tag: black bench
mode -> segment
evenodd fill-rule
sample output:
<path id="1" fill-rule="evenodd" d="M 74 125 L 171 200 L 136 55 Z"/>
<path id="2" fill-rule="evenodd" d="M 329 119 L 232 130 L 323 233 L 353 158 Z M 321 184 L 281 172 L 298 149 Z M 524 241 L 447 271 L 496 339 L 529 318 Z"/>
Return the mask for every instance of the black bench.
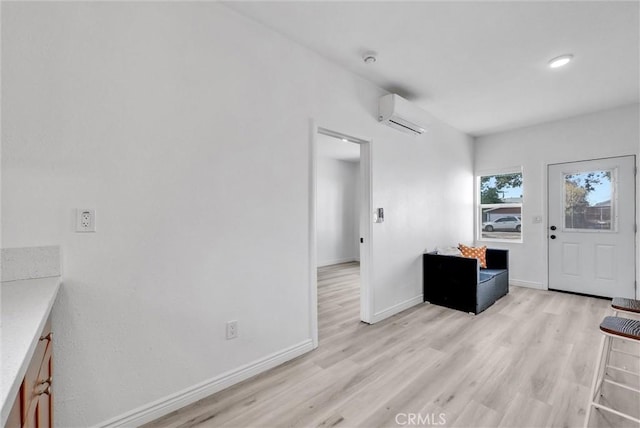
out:
<path id="1" fill-rule="evenodd" d="M 508 250 L 494 249 L 487 249 L 486 255 L 487 267 L 481 269 L 477 259 L 431 253 L 423 254 L 423 301 L 470 313 L 477 314 L 483 311 L 509 292 L 508 255 Z"/>

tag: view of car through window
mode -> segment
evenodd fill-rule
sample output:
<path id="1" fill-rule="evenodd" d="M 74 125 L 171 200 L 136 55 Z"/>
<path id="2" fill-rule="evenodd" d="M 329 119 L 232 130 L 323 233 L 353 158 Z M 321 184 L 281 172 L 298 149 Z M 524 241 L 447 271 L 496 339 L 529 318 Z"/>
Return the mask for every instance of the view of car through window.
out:
<path id="1" fill-rule="evenodd" d="M 479 214 L 479 238 L 485 240 L 507 240 L 522 241 L 522 203 L 523 199 L 522 194 L 523 179 L 522 173 L 517 173 L 479 176 L 479 191 L 480 195 Z"/>
<path id="2" fill-rule="evenodd" d="M 483 230 L 489 232 L 496 230 L 511 230 L 519 232 L 521 231 L 521 221 L 519 217 L 511 216 L 505 216 L 507 217 L 502 217 L 492 222 L 487 222 L 483 223 Z"/>

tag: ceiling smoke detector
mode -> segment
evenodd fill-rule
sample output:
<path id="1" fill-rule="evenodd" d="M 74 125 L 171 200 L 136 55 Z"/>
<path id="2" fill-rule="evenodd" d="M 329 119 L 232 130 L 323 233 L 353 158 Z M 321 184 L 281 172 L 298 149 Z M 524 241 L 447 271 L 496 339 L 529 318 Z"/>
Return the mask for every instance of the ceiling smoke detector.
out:
<path id="1" fill-rule="evenodd" d="M 367 52 L 363 54 L 363 60 L 365 64 L 372 64 L 376 62 L 377 61 L 376 54 L 375 52 Z"/>

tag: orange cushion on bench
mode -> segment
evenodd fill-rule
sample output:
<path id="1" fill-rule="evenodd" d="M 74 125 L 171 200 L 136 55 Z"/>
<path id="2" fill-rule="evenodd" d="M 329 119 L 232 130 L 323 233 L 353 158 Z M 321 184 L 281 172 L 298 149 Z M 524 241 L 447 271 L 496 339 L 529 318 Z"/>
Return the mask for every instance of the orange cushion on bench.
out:
<path id="1" fill-rule="evenodd" d="M 487 268 L 486 259 L 486 252 L 487 246 L 477 247 L 469 247 L 459 243 L 459 248 L 462 256 L 470 258 L 475 258 L 479 260 L 481 268 Z"/>

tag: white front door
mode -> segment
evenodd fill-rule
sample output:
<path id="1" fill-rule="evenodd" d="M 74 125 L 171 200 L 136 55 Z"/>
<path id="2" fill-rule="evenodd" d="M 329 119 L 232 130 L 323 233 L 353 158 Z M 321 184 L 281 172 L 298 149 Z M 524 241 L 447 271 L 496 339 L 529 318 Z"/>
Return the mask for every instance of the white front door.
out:
<path id="1" fill-rule="evenodd" d="M 635 298 L 635 156 L 621 157 L 548 165 L 548 205 L 549 289 L 561 290 L 599 296 Z"/>

